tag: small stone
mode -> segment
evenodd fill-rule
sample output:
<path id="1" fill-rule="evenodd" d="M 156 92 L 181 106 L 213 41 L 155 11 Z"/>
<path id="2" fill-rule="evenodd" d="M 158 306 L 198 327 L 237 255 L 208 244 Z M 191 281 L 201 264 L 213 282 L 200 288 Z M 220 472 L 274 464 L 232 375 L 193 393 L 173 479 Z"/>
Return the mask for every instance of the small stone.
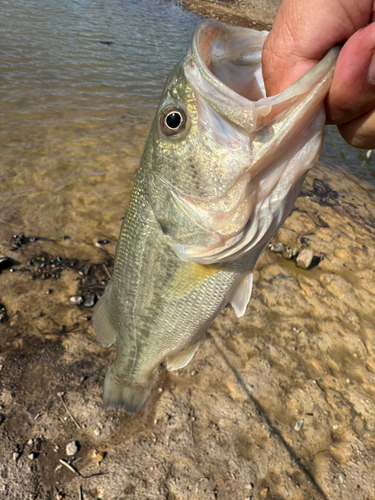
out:
<path id="1" fill-rule="evenodd" d="M 299 432 L 301 429 L 303 425 L 304 421 L 305 420 L 301 419 L 297 421 L 294 427 L 294 430 L 297 432 Z"/>
<path id="2" fill-rule="evenodd" d="M 15 260 L 8 257 L 0 255 L 0 270 L 3 270 L 9 268 L 13 265 L 17 264 Z"/>
<path id="3" fill-rule="evenodd" d="M 54 452 L 58 452 L 59 451 L 59 447 L 60 446 L 56 445 L 54 447 Z"/>
<path id="4" fill-rule="evenodd" d="M 73 456 L 77 454 L 78 450 L 78 445 L 79 445 L 77 441 L 73 441 L 69 443 L 68 443 L 66 447 L 66 452 L 67 456 Z"/>
<path id="5" fill-rule="evenodd" d="M 30 460 L 35 460 L 36 456 L 36 455 L 35 453 L 31 453 L 26 457 Z"/>
<path id="6" fill-rule="evenodd" d="M 195 370 L 194 369 L 191 373 L 191 376 L 193 376 L 197 375 L 198 372 Z"/>
<path id="7" fill-rule="evenodd" d="M 15 462 L 19 459 L 20 455 L 20 453 L 18 452 L 14 452 L 12 456 L 12 457 Z"/>
<path id="8" fill-rule="evenodd" d="M 97 436 L 99 436 L 101 434 L 101 430 L 98 428 L 97 428 L 94 430 L 94 434 Z"/>
<path id="9" fill-rule="evenodd" d="M 79 296 L 73 296 L 69 299 L 72 304 L 77 305 L 81 305 L 83 302 L 84 301 L 83 297 Z"/>
<path id="10" fill-rule="evenodd" d="M 28 446 L 32 446 L 33 444 L 33 440 L 34 439 L 30 438 L 27 443 Z"/>
<path id="11" fill-rule="evenodd" d="M 87 294 L 84 298 L 83 302 L 83 306 L 86 307 L 92 307 L 95 305 L 96 299 L 96 295 L 94 294 Z"/>
<path id="12" fill-rule="evenodd" d="M 298 255 L 296 261 L 296 265 L 301 268 L 304 269 L 308 269 L 310 266 L 312 262 L 314 256 L 312 251 L 308 249 L 303 249 Z"/>
<path id="13" fill-rule="evenodd" d="M 294 258 L 298 253 L 298 251 L 297 249 L 290 246 L 285 246 L 283 251 L 282 254 L 282 255 L 284 258 L 289 260 Z"/>
<path id="14" fill-rule="evenodd" d="M 259 497 L 260 499 L 264 499 L 268 496 L 269 488 L 267 487 L 265 488 L 263 488 L 259 493 Z"/>
<path id="15" fill-rule="evenodd" d="M 99 248 L 110 243 L 110 241 L 106 239 L 101 239 L 103 240 L 97 240 L 95 244 L 95 246 L 99 247 Z"/>
<path id="16" fill-rule="evenodd" d="M 53 290 L 49 288 L 50 289 L 47 289 L 45 293 L 46 293 L 46 295 L 52 294 L 53 292 Z"/>
<path id="17" fill-rule="evenodd" d="M 5 323 L 8 319 L 8 317 L 6 309 L 4 305 L 0 303 L 0 323 Z"/>
<path id="18" fill-rule="evenodd" d="M 96 450 L 93 450 L 93 454 L 92 455 L 94 460 L 98 462 L 99 463 L 103 460 L 105 456 L 105 452 L 100 452 Z"/>
<path id="19" fill-rule="evenodd" d="M 372 152 L 372 150 L 371 149 L 367 151 L 366 156 L 367 159 L 370 159 Z"/>
<path id="20" fill-rule="evenodd" d="M 284 249 L 284 244 L 279 242 L 271 244 L 270 243 L 269 247 L 268 247 L 271 252 L 280 253 L 282 253 Z"/>

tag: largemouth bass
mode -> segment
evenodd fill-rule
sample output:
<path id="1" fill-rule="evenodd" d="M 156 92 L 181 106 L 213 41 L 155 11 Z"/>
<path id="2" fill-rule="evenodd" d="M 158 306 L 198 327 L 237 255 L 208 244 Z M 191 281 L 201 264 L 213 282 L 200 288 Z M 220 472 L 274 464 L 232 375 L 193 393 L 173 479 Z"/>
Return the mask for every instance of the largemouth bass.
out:
<path id="1" fill-rule="evenodd" d="M 190 50 L 169 76 L 146 144 L 117 246 L 113 275 L 94 311 L 94 326 L 97 337 L 105 347 L 117 342 L 117 355 L 105 378 L 103 399 L 106 407 L 123 406 L 131 415 L 141 409 L 150 393 L 153 371 L 164 360 L 169 371 L 182 368 L 191 360 L 206 329 L 226 304 L 230 301 L 238 317 L 243 315 L 251 295 L 253 269 L 261 252 L 288 215 L 299 192 L 306 173 L 317 160 L 321 150 L 325 117 L 323 102 L 328 91 L 338 53 L 338 48 L 331 49 L 322 61 L 282 93 L 273 97 L 266 97 L 261 68 L 262 47 L 268 33 L 228 26 L 209 20 L 200 25 L 194 34 Z"/>

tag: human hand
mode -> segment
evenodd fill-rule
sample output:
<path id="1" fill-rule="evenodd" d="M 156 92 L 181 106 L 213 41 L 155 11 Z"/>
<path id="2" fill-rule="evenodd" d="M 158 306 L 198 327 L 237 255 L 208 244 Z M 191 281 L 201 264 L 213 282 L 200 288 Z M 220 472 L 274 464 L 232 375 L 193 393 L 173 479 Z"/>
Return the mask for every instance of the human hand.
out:
<path id="1" fill-rule="evenodd" d="M 263 52 L 263 73 L 267 95 L 274 95 L 282 91 L 317 63 L 332 46 L 342 42 L 346 42 L 341 51 L 338 59 L 329 93 L 326 100 L 327 123 L 336 123 L 341 134 L 348 143 L 355 147 L 369 149 L 375 148 L 375 21 L 375 0 L 283 0 L 270 33 L 266 41 Z"/>

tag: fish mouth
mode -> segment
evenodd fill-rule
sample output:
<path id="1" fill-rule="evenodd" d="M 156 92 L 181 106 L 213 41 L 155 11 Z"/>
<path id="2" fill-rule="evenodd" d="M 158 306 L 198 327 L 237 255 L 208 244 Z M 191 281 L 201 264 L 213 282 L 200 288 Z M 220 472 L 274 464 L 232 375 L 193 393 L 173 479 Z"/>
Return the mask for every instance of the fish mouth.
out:
<path id="1" fill-rule="evenodd" d="M 228 148 L 238 164 L 231 172 L 227 172 L 226 192 L 216 198 L 204 199 L 192 196 L 162 182 L 175 211 L 180 214 L 181 221 L 167 237 L 168 242 L 181 260 L 209 264 L 236 260 L 252 250 L 256 256 L 285 220 L 298 196 L 305 175 L 318 159 L 321 151 L 325 118 L 323 102 L 328 92 L 339 50 L 333 47 L 319 63 L 283 92 L 267 98 L 262 74 L 261 59 L 262 51 L 268 32 L 259 32 L 245 28 L 227 26 L 209 19 L 200 25 L 193 36 L 191 47 L 183 62 L 183 68 L 186 78 L 193 89 L 197 103 L 199 127 L 202 136 L 209 130 L 211 144 Z M 217 167 L 224 171 L 223 165 L 234 165 L 231 160 Z M 199 235 L 194 242 L 193 235 L 195 229 Z M 207 141 L 202 139 L 203 148 Z M 168 227 L 163 219 L 163 227 Z"/>
<path id="2" fill-rule="evenodd" d="M 264 31 L 259 32 L 245 28 L 227 26 L 213 20 L 208 20 L 200 25 L 193 36 L 189 59 L 185 67 L 185 73 L 188 79 L 199 95 L 223 117 L 245 132 L 250 133 L 256 128 L 257 118 L 266 115 L 270 112 L 270 107 L 265 103 L 258 105 L 254 104 L 259 100 L 266 97 L 266 93 L 261 70 L 261 54 L 268 32 Z"/>

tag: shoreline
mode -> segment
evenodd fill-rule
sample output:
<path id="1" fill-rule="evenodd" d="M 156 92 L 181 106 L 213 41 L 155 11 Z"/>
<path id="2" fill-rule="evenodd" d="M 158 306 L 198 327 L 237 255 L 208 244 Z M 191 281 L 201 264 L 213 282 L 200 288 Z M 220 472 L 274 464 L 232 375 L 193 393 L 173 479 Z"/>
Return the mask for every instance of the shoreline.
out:
<path id="1" fill-rule="evenodd" d="M 188 0 L 180 0 L 180 2 L 186 10 L 190 11 L 203 17 L 212 18 L 224 23 L 260 30 L 270 30 L 275 17 L 282 0 Z"/>

